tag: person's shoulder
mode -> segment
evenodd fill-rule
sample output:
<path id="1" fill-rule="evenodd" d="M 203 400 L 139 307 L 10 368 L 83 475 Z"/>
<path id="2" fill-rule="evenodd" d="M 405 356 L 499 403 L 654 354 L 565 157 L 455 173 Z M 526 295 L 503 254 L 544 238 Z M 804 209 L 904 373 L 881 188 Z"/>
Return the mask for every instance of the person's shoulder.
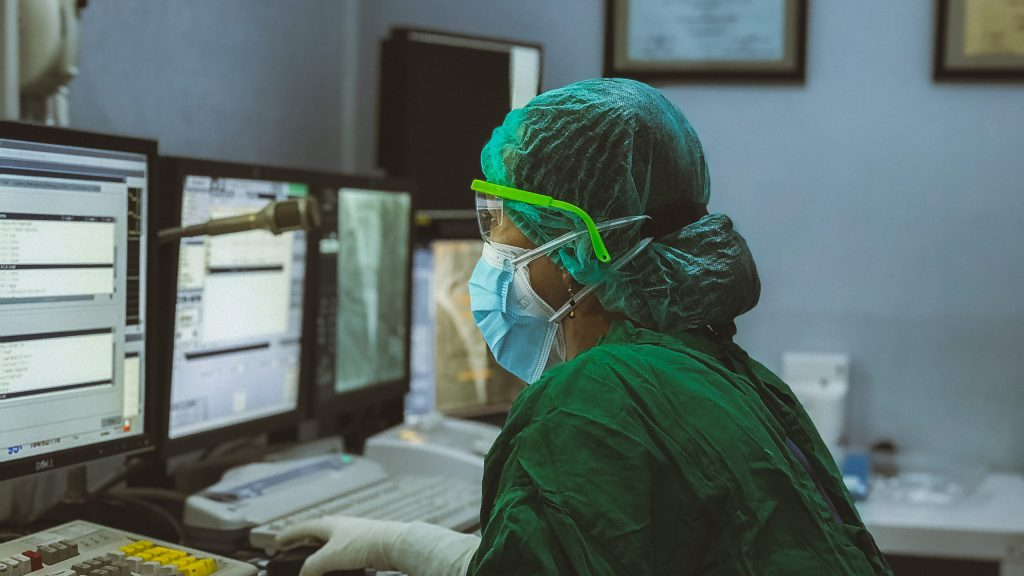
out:
<path id="1" fill-rule="evenodd" d="M 574 359 L 548 370 L 534 387 L 543 392 L 544 397 L 563 406 L 576 403 L 582 398 L 599 396 L 606 405 L 617 401 L 634 402 L 637 394 L 660 389 L 667 384 L 679 385 L 698 384 L 716 376 L 700 357 L 687 351 L 631 342 L 604 342 L 584 352 Z"/>

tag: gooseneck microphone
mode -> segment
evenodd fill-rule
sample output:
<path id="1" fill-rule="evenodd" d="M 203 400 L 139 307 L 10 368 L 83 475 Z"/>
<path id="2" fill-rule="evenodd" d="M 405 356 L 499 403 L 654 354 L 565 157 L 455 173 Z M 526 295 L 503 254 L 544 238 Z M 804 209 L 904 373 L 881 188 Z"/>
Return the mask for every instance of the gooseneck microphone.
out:
<path id="1" fill-rule="evenodd" d="M 219 235 L 259 229 L 269 231 L 276 235 L 284 232 L 296 230 L 309 230 L 317 228 L 320 223 L 320 213 L 316 200 L 312 198 L 300 198 L 273 202 L 258 212 L 225 218 L 213 219 L 203 223 L 185 227 L 178 227 L 161 230 L 158 234 L 158 243 L 163 244 L 180 238 L 207 235 Z"/>

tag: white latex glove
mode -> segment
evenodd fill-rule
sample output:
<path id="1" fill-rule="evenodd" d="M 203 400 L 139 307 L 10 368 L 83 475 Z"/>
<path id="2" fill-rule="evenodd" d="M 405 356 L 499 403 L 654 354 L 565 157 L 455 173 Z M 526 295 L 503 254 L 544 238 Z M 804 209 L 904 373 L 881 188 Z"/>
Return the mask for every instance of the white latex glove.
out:
<path id="1" fill-rule="evenodd" d="M 398 570 L 412 576 L 464 576 L 480 542 L 480 537 L 458 533 L 441 527 L 418 522 L 409 523 L 373 520 L 343 516 L 330 516 L 302 523 L 284 532 L 277 539 L 279 549 L 285 549 L 309 540 L 319 540 L 325 542 L 324 546 L 305 561 L 300 576 L 319 576 L 334 570 L 369 568 L 380 570 Z"/>

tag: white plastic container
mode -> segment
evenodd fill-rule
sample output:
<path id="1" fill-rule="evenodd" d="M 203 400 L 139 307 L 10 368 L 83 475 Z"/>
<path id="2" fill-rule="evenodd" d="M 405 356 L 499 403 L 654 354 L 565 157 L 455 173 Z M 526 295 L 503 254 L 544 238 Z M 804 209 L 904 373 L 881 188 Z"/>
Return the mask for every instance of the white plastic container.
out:
<path id="1" fill-rule="evenodd" d="M 842 439 L 843 441 L 846 397 L 849 391 L 849 357 L 844 354 L 833 354 L 788 352 L 783 355 L 783 378 L 790 386 L 804 407 L 822 438 L 834 456 L 838 459 Z"/>

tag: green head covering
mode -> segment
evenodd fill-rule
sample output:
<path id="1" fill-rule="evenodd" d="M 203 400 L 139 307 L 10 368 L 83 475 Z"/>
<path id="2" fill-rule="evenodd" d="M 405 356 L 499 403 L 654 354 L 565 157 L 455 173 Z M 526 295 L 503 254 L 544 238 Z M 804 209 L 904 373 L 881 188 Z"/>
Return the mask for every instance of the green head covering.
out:
<path id="1" fill-rule="evenodd" d="M 605 281 L 596 294 L 606 310 L 622 313 L 639 324 L 670 334 L 698 326 L 728 323 L 757 304 L 761 287 L 754 262 L 743 238 L 733 230 L 732 223 L 725 215 L 707 215 L 692 223 L 682 222 L 674 228 L 668 215 L 674 206 L 687 203 L 707 204 L 710 194 L 710 177 L 698 136 L 683 114 L 659 92 L 643 83 L 622 79 L 599 79 L 580 82 L 539 95 L 522 108 L 510 112 L 480 153 L 483 173 L 490 182 L 544 194 L 580 206 L 598 222 L 639 214 L 651 214 L 663 233 L 634 260 L 613 274 L 608 266 L 597 261 L 587 236 L 550 256 L 582 285 Z M 584 230 L 582 222 L 566 212 L 506 200 L 506 213 L 530 240 L 539 245 L 571 230 Z M 604 240 L 614 259 L 643 239 L 641 227 L 635 226 L 624 232 L 608 232 Z"/>

